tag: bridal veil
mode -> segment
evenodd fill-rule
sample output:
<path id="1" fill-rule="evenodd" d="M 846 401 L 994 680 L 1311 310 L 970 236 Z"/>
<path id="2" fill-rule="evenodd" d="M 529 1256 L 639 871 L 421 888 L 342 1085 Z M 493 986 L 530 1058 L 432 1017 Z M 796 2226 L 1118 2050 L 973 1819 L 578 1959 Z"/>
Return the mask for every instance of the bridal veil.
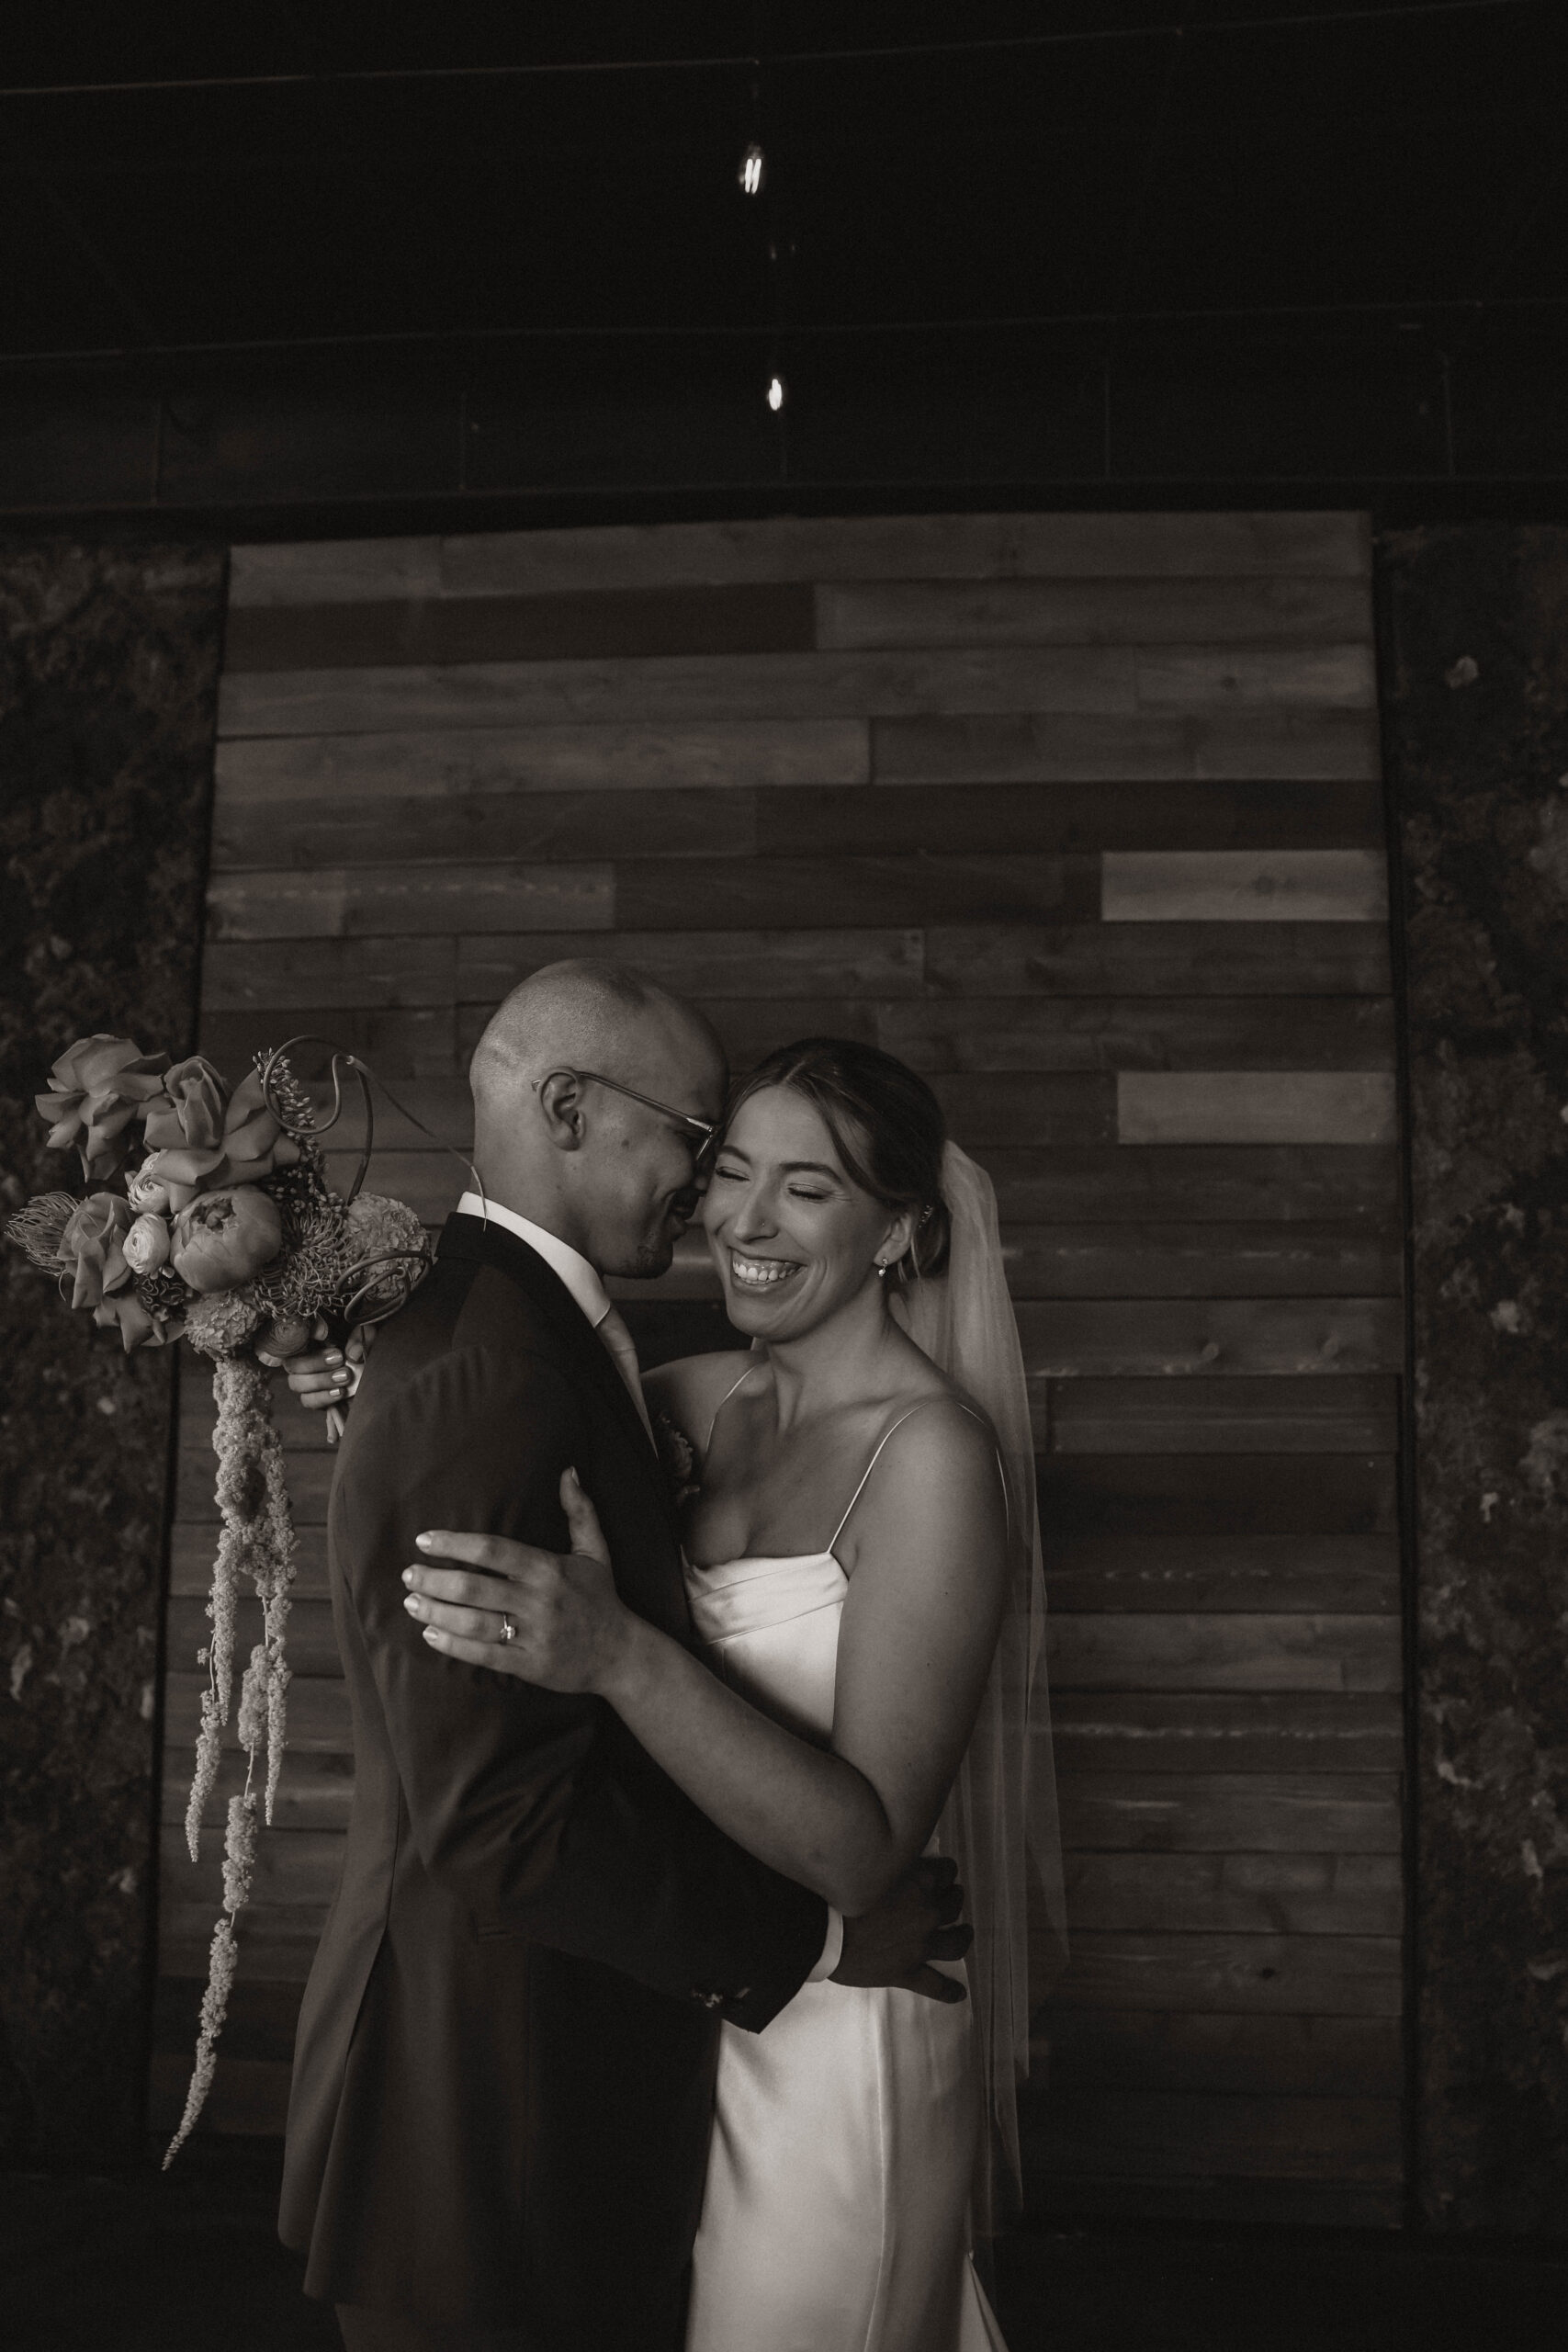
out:
<path id="1" fill-rule="evenodd" d="M 917 1344 L 988 1415 L 997 1434 L 1007 1495 L 1011 1574 L 1009 1604 L 976 1727 L 938 1829 L 941 1848 L 957 1860 L 976 1937 L 967 1971 L 992 2129 L 981 2132 L 976 2201 L 976 2227 L 987 2233 L 1005 2218 L 997 2171 L 998 2156 L 1016 2193 L 1021 2185 L 1017 2091 L 1029 2065 L 1031 2011 L 1066 1960 L 1065 1902 L 1043 1646 L 1045 1601 L 1031 1418 L 1023 1358 L 1006 1277 L 993 1186 L 984 1170 L 950 1141 L 942 1162 L 942 1189 L 952 1220 L 951 1255 L 943 1274 L 910 1281 L 895 1308 Z"/>

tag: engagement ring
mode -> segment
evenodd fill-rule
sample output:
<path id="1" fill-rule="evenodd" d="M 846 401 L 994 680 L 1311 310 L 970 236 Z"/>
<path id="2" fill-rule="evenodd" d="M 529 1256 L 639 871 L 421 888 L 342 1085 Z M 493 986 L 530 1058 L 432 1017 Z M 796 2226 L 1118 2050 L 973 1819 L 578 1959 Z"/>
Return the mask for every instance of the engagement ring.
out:
<path id="1" fill-rule="evenodd" d="M 516 1629 L 509 1614 L 502 1613 L 501 1621 L 501 1640 L 509 1643 L 515 1638 Z"/>

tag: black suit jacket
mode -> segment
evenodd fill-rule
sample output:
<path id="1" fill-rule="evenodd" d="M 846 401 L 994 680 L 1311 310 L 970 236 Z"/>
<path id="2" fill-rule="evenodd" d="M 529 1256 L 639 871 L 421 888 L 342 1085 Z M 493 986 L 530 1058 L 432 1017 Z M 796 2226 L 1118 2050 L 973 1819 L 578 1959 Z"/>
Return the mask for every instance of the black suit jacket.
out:
<path id="1" fill-rule="evenodd" d="M 675 1526 L 665 1481 L 614 1362 L 558 1277 L 514 1235 L 458 1215 L 446 1225 L 434 1274 L 378 1338 L 349 1419 L 329 1506 L 329 1558 L 336 1627 L 353 1713 L 356 1785 L 341 1881 L 307 1988 L 298 2032 L 281 2219 L 284 2242 L 308 2250 L 307 2291 L 341 2302 L 398 2308 L 434 2322 L 526 2324 L 541 2346 L 676 2347 L 705 2163 L 719 2014 L 759 2030 L 793 1995 L 816 1962 L 826 1936 L 826 1905 L 735 1847 L 675 1788 L 599 1699 L 547 1692 L 433 1654 L 401 1604 L 416 1533 L 436 1527 L 501 1533 L 565 1550 L 558 1476 L 574 1464 L 600 1514 L 626 1602 L 676 1638 L 690 1637 Z"/>

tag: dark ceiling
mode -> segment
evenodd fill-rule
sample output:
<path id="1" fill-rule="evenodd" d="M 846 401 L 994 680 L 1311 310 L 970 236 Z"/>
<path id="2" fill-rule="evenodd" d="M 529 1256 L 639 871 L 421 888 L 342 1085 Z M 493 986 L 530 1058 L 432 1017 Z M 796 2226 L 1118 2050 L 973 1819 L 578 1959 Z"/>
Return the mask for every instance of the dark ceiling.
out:
<path id="1" fill-rule="evenodd" d="M 9 26 L 0 87 L 7 280 L 0 318 L 0 497 L 15 510 L 118 506 L 657 492 L 792 481 L 804 490 L 1241 481 L 1551 481 L 1568 473 L 1559 353 L 1568 305 L 1563 0 L 1393 6 L 1077 5 L 734 5 L 411 10 L 353 5 L 77 6 L 60 0 Z M 301 475 L 267 474 L 265 414 L 293 447 L 319 444 Z M 742 195 L 737 165 L 753 138 L 767 157 L 762 197 Z M 334 433 L 358 453 L 347 468 L 321 454 Z M 762 400 L 775 371 L 788 389 L 781 418 Z M 160 447 L 141 448 L 151 401 Z"/>

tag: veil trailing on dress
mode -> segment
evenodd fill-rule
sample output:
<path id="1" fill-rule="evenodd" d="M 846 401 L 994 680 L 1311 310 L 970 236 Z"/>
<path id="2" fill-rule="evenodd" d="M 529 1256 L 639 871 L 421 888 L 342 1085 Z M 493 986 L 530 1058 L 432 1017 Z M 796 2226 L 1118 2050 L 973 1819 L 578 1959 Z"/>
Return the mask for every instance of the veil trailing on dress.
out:
<path id="1" fill-rule="evenodd" d="M 967 1970 L 991 2130 L 981 2132 L 976 2200 L 976 2228 L 988 2234 L 1002 2220 L 996 2175 L 998 2154 L 1017 2190 L 1021 2182 L 1017 2086 L 1028 2069 L 1031 2009 L 1066 1961 L 1065 1903 L 1043 1650 L 1045 1601 L 1031 1419 L 1023 1358 L 1005 1274 L 994 1192 L 987 1174 L 951 1142 L 942 1162 L 942 1191 L 953 1222 L 950 1262 L 942 1276 L 912 1279 L 893 1304 L 910 1337 L 988 1416 L 996 1431 L 1007 1493 L 1010 1578 L 1007 1611 L 975 1730 L 939 1826 L 939 1844 L 957 1860 L 976 1937 Z"/>

